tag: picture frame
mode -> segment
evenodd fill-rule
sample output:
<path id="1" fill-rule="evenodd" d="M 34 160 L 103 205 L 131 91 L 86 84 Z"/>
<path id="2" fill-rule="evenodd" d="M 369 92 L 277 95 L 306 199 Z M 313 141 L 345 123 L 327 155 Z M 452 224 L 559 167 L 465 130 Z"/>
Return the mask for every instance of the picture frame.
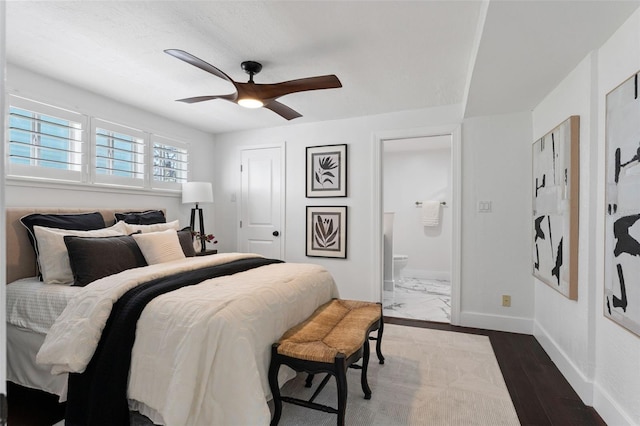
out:
<path id="1" fill-rule="evenodd" d="M 580 116 L 571 116 L 541 138 L 533 143 L 532 148 L 533 175 L 532 202 L 533 211 L 532 222 L 532 272 L 535 277 L 571 300 L 578 300 L 578 240 L 579 208 L 579 142 Z"/>
<path id="2" fill-rule="evenodd" d="M 605 130 L 606 164 L 605 207 L 605 219 L 604 292 L 603 305 L 604 316 L 640 337 L 640 148 L 640 99 L 639 95 L 640 71 L 623 82 L 606 95 L 606 121 Z"/>
<path id="3" fill-rule="evenodd" d="M 306 148 L 306 198 L 332 197 L 347 197 L 347 144 L 340 144 L 334 145 L 314 146 Z"/>
<path id="4" fill-rule="evenodd" d="M 311 257 L 321 257 L 347 259 L 347 206 L 306 206 L 306 256 Z"/>

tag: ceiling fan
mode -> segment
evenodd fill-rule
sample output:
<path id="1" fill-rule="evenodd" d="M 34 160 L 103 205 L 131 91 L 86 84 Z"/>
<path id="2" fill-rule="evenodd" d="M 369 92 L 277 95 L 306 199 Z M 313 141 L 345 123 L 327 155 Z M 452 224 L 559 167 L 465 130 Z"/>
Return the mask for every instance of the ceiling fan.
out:
<path id="1" fill-rule="evenodd" d="M 245 83 L 234 81 L 226 74 L 214 66 L 182 50 L 176 49 L 168 49 L 163 51 L 176 58 L 188 63 L 227 81 L 233 84 L 235 88 L 235 93 L 224 95 L 215 95 L 201 96 L 179 99 L 180 102 L 193 103 L 217 99 L 227 100 L 248 108 L 255 108 L 264 107 L 278 114 L 287 120 L 291 120 L 302 116 L 301 114 L 276 100 L 278 98 L 285 95 L 298 92 L 343 87 L 336 75 L 328 75 L 305 78 L 270 84 L 258 84 L 253 81 L 253 77 L 261 71 L 263 65 L 254 61 L 246 61 L 241 63 L 242 69 L 249 74 L 249 81 Z"/>

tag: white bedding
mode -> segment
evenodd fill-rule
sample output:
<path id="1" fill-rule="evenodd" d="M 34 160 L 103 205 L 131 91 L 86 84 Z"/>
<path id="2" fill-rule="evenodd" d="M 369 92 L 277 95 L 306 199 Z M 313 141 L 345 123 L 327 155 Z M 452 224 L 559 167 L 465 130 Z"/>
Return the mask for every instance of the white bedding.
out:
<path id="1" fill-rule="evenodd" d="M 31 388 L 39 389 L 59 396 L 62 402 L 66 399 L 67 379 L 67 374 L 54 376 L 50 374 L 49 369 L 35 363 L 36 353 L 42 344 L 49 329 L 66 306 L 68 302 L 81 288 L 64 285 L 45 284 L 36 277 L 20 279 L 6 286 L 7 356 L 7 380 Z"/>
<path id="2" fill-rule="evenodd" d="M 64 310 L 69 300 L 75 296 L 81 288 L 65 285 L 45 284 L 36 277 L 32 277 L 16 281 L 6 286 L 6 321 L 10 324 L 39 333 L 46 334 L 56 319 Z"/>
<path id="3" fill-rule="evenodd" d="M 148 304 L 138 321 L 129 380 L 129 398 L 149 408 L 144 414 L 151 413 L 154 421 L 160 421 L 169 426 L 225 424 L 269 424 L 270 415 L 266 400 L 270 397 L 267 375 L 271 346 L 287 329 L 304 320 L 320 305 L 338 295 L 336 285 L 328 272 L 319 265 L 285 263 L 266 266 L 230 276 L 215 278 L 195 286 L 186 287 L 158 297 Z M 38 362 L 50 365 L 58 373 L 83 371 L 92 355 L 113 303 L 124 291 L 152 278 L 201 266 L 247 257 L 241 253 L 192 258 L 139 268 L 101 279 L 91 284 L 71 300 L 63 313 L 52 327 L 38 355 Z"/>
<path id="4" fill-rule="evenodd" d="M 67 388 L 67 374 L 56 375 L 52 375 L 48 369 L 40 365 L 35 362 L 36 353 L 42 344 L 44 340 L 45 335 L 10 324 L 7 324 L 6 331 L 7 364 L 6 369 L 6 376 L 7 380 L 25 387 L 44 391 L 59 396 L 59 401 L 62 402 L 66 400 Z"/>

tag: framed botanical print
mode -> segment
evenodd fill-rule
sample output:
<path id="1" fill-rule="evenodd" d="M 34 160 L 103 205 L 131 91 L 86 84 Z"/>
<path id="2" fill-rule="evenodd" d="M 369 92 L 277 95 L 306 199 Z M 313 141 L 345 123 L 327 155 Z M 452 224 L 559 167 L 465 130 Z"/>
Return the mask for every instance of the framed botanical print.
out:
<path id="1" fill-rule="evenodd" d="M 306 147 L 306 198 L 325 197 L 347 197 L 347 144 L 340 145 L 331 145 Z"/>
<path id="2" fill-rule="evenodd" d="M 325 257 L 346 259 L 347 253 L 347 206 L 307 206 L 306 211 L 306 255 L 312 257 Z"/>
<path id="3" fill-rule="evenodd" d="M 540 139 L 534 142 L 532 156 L 533 160 L 532 193 L 533 214 L 532 221 L 533 240 L 532 255 L 532 267 L 533 275 L 571 300 L 577 300 L 578 280 L 578 235 L 579 191 L 579 116 L 571 116 Z"/>
<path id="4" fill-rule="evenodd" d="M 640 336 L 640 94 L 640 73 L 636 73 L 606 95 L 606 178 L 605 233 L 605 251 L 604 316 Z"/>

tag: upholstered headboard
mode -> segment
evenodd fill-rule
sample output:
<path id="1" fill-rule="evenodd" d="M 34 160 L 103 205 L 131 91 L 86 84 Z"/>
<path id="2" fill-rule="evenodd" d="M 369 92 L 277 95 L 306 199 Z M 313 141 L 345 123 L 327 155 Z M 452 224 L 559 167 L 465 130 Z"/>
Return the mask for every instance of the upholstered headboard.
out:
<path id="1" fill-rule="evenodd" d="M 105 226 L 112 226 L 115 222 L 115 212 L 137 211 L 134 209 L 99 209 L 77 208 L 73 209 L 67 208 L 7 208 L 6 213 L 6 260 L 7 284 L 19 279 L 37 275 L 37 265 L 35 253 L 29 241 L 28 234 L 26 228 L 21 224 L 20 219 L 24 216 L 34 213 L 67 214 L 89 212 L 100 212 L 105 220 Z"/>

